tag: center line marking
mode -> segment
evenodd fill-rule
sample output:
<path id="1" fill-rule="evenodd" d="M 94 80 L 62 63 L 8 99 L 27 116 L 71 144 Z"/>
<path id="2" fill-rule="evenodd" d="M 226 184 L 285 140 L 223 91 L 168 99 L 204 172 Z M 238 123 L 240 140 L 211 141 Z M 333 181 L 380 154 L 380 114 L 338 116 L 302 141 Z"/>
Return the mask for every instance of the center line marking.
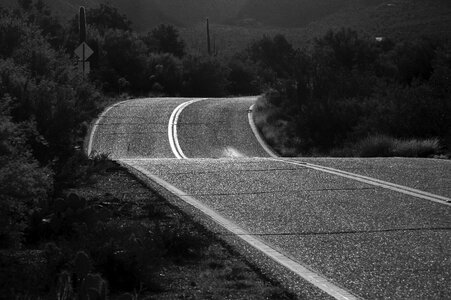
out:
<path id="1" fill-rule="evenodd" d="M 176 107 L 172 113 L 169 120 L 168 125 L 168 137 L 171 149 L 176 158 L 181 159 L 187 159 L 187 156 L 183 152 L 180 146 L 177 133 L 177 125 L 180 115 L 185 108 L 190 105 L 194 103 L 209 99 L 210 98 L 200 98 L 198 99 L 194 99 L 183 103 Z"/>

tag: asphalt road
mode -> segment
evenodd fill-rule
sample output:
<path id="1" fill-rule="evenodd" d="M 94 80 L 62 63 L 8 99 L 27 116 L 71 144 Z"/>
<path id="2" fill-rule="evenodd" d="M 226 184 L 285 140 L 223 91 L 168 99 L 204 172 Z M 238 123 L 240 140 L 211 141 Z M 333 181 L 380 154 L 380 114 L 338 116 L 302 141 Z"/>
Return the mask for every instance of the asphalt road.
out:
<path id="1" fill-rule="evenodd" d="M 259 144 L 249 126 L 248 111 L 255 97 L 231 99 L 144 99 L 122 103 L 108 110 L 98 121 L 92 132 L 88 150 L 109 153 L 116 159 L 150 178 L 153 183 L 177 195 L 173 201 L 184 207 L 194 205 L 209 222 L 226 224 L 211 227 L 218 235 L 233 236 L 238 232 L 238 238 L 249 236 L 243 243 L 253 244 L 252 237 L 262 242 L 284 259 L 293 261 L 311 272 L 320 279 L 307 284 L 310 272 L 298 281 L 287 278 L 287 285 L 306 298 L 425 299 L 451 299 L 451 207 L 447 201 L 451 195 L 451 162 L 442 160 L 393 158 L 387 159 L 343 159 L 321 158 L 279 159 L 271 158 Z M 253 245 L 247 255 L 269 273 L 279 261 L 268 267 L 266 255 L 258 255 L 262 250 Z M 284 281 L 285 277 L 277 272 L 272 272 L 277 279 Z"/>

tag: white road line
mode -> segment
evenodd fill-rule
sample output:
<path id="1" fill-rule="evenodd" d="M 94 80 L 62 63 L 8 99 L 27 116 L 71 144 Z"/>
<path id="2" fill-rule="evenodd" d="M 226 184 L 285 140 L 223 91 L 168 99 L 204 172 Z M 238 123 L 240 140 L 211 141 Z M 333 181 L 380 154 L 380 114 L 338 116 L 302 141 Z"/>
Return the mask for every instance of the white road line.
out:
<path id="1" fill-rule="evenodd" d="M 180 199 L 194 207 L 210 218 L 225 229 L 267 256 L 277 263 L 285 267 L 294 273 L 336 299 L 349 300 L 360 299 L 348 291 L 336 285 L 321 275 L 309 269 L 309 267 L 301 264 L 273 248 L 264 242 L 243 229 L 239 226 L 221 215 L 214 210 L 205 205 L 198 200 L 179 189 L 157 176 L 151 173 L 147 170 L 139 166 L 133 166 L 131 158 L 126 160 L 119 160 L 121 163 L 137 170 L 147 177 L 155 182 Z"/>
<path id="2" fill-rule="evenodd" d="M 248 114 L 248 118 L 251 129 L 259 143 L 268 154 L 271 157 L 275 158 L 279 157 L 266 142 L 262 137 L 254 121 L 253 116 L 253 109 L 255 105 L 254 103 L 249 109 Z"/>
<path id="3" fill-rule="evenodd" d="M 177 129 L 177 125 L 180 115 L 184 109 L 188 106 L 192 104 L 201 101 L 209 99 L 207 98 L 201 98 L 199 99 L 194 99 L 183 103 L 176 107 L 172 113 L 169 120 L 168 125 L 168 137 L 171 149 L 176 158 L 181 159 L 187 159 L 186 155 L 183 152 L 181 148 L 178 140 Z"/>
<path id="4" fill-rule="evenodd" d="M 309 163 L 298 162 L 287 159 L 270 159 L 274 161 L 282 162 L 303 167 L 313 169 L 335 175 L 354 180 L 375 186 L 381 187 L 387 189 L 398 192 L 418 198 L 431 201 L 449 206 L 451 206 L 451 198 L 446 197 L 434 194 L 420 190 L 377 179 L 370 177 L 348 172 L 337 169 Z"/>
<path id="5" fill-rule="evenodd" d="M 253 120 L 253 109 L 254 105 L 252 105 L 249 110 L 248 116 L 250 125 L 255 136 L 261 145 L 272 158 L 272 160 L 305 167 L 351 179 L 372 185 L 395 191 L 408 195 L 427 200 L 446 205 L 451 206 L 451 198 L 445 197 L 420 190 L 377 179 L 370 177 L 348 172 L 337 169 L 309 163 L 302 163 L 290 160 L 291 159 L 281 159 L 272 150 L 261 136 Z"/>
<path id="6" fill-rule="evenodd" d="M 110 106 L 104 110 L 98 118 L 93 127 L 91 131 L 88 143 L 87 152 L 88 158 L 91 154 L 92 150 L 92 144 L 95 132 L 96 131 L 99 124 L 102 119 L 109 111 L 115 107 L 127 102 L 128 101 L 121 101 Z"/>

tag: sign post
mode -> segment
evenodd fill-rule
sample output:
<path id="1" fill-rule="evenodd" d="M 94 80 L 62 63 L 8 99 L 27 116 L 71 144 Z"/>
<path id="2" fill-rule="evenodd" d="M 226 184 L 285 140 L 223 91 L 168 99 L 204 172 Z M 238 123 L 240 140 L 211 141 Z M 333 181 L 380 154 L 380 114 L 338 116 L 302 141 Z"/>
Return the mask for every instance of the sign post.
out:
<path id="1" fill-rule="evenodd" d="M 93 54 L 93 50 L 90 48 L 86 42 L 86 21 L 85 8 L 80 6 L 79 21 L 80 43 L 80 45 L 74 50 L 75 54 L 79 57 L 78 64 L 79 69 L 81 69 L 83 76 L 89 73 L 90 69 L 90 65 L 87 59 Z"/>
<path id="2" fill-rule="evenodd" d="M 86 42 L 82 42 L 75 50 L 74 52 L 79 58 L 79 64 L 78 64 L 84 74 L 88 74 L 90 70 L 90 65 L 87 59 L 93 54 L 93 50 L 88 46 Z"/>

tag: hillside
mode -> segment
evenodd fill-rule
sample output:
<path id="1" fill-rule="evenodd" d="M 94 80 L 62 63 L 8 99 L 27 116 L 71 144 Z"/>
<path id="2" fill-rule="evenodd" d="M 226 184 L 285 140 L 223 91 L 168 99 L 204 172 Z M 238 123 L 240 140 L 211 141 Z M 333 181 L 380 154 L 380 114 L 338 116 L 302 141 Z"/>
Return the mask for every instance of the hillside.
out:
<path id="1" fill-rule="evenodd" d="M 297 48 L 310 45 L 312 39 L 322 35 L 330 29 L 337 29 L 343 27 L 351 27 L 368 36 L 386 36 L 396 39 L 417 37 L 423 35 L 451 38 L 451 1 L 447 0 L 298 0 L 132 0 L 108 0 L 131 20 L 135 29 L 144 32 L 148 31 L 157 25 L 163 23 L 177 25 L 191 52 L 205 52 L 205 18 L 209 17 L 212 24 L 212 35 L 220 53 L 227 55 L 243 48 L 251 41 L 265 35 L 274 35 L 282 32 Z M 90 8 L 95 7 L 107 0 L 44 0 L 63 19 L 70 19 L 76 14 L 80 5 Z M 17 0 L 1 0 L 5 4 L 11 6 Z"/>
<path id="2" fill-rule="evenodd" d="M 283 27 L 250 25 L 246 26 L 228 25 L 212 25 L 212 34 L 215 38 L 220 53 L 227 55 L 245 47 L 251 41 L 266 35 L 273 36 L 279 33 L 284 34 L 291 43 L 298 47 L 309 47 L 314 38 L 324 35 L 329 29 L 339 29 L 343 27 L 350 27 L 367 36 L 373 37 L 382 36 L 391 38 L 395 40 L 416 38 L 421 36 L 436 37 L 451 40 L 451 1 L 447 0 L 391 0 L 380 4 L 376 1 L 349 1 L 347 6 L 343 6 L 335 11 L 302 27 Z M 194 52 L 205 50 L 204 26 L 195 26 L 188 28 L 181 28 L 181 35 Z"/>
<path id="3" fill-rule="evenodd" d="M 257 24 L 270 27 L 302 27 L 313 21 L 317 20 L 353 5 L 364 6 L 382 2 L 384 0 L 324 0 L 320 1 L 310 0 L 135 0 L 131 1 L 127 0 L 43 0 L 58 14 L 65 20 L 76 14 L 79 6 L 95 7 L 102 3 L 110 3 L 128 16 L 133 22 L 137 30 L 146 31 L 161 23 L 170 23 L 183 27 L 189 27 L 194 26 L 208 17 L 213 23 L 226 25 Z M 2 0 L 10 5 L 17 0 Z"/>
<path id="4" fill-rule="evenodd" d="M 304 0 L 292 1 L 294 0 L 249 0 L 236 17 L 230 21 L 237 21 L 250 19 L 267 26 L 286 27 L 302 27 L 313 21 L 317 20 L 334 13 L 351 5 L 356 2 L 360 5 L 367 5 L 373 2 L 383 2 L 380 0 L 361 0 L 357 1 L 343 0 L 324 0 L 320 1 Z"/>

